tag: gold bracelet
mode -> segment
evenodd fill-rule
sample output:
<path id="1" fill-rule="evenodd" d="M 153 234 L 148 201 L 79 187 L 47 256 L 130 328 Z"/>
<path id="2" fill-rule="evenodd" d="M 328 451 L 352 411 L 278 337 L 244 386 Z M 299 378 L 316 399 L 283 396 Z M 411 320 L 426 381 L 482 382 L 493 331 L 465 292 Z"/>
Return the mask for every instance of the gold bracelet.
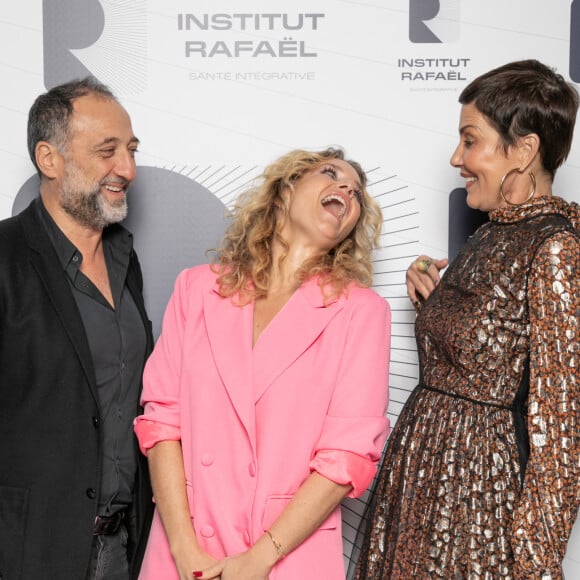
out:
<path id="1" fill-rule="evenodd" d="M 270 538 L 275 548 L 278 555 L 279 559 L 283 559 L 284 558 L 286 554 L 285 554 L 281 544 L 277 541 L 269 530 L 266 530 L 266 532 Z"/>

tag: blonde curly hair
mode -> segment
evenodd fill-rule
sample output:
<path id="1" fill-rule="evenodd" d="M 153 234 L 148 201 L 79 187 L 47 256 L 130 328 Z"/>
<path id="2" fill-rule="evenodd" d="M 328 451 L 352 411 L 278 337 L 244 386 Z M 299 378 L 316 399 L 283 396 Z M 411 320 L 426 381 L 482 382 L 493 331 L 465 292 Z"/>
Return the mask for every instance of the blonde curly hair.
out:
<path id="1" fill-rule="evenodd" d="M 368 192 L 366 175 L 358 163 L 344 158 L 344 152 L 336 147 L 317 152 L 295 150 L 281 157 L 267 167 L 262 174 L 260 184 L 239 196 L 232 211 L 232 220 L 212 263 L 214 269 L 218 274 L 218 284 L 221 296 L 232 297 L 237 294 L 240 303 L 246 303 L 255 298 L 266 296 L 269 288 L 273 258 L 272 253 L 272 241 L 276 237 L 287 250 L 287 245 L 279 232 L 287 216 L 282 194 L 286 189 L 293 191 L 294 183 L 305 174 L 328 160 L 339 159 L 348 162 L 356 171 L 361 183 L 363 196 L 359 219 L 350 234 L 337 246 L 325 254 L 312 257 L 304 262 L 296 274 L 297 285 L 312 277 L 319 276 L 321 285 L 329 289 L 330 296 L 339 296 L 351 282 L 368 287 L 372 282 L 371 251 L 378 247 L 383 219 L 381 209 Z"/>

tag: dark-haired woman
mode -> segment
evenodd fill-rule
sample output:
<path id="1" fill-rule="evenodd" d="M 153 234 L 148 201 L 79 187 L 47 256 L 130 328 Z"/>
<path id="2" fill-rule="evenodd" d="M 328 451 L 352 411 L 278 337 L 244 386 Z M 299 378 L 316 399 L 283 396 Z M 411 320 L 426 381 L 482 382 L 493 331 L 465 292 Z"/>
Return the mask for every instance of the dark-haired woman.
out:
<path id="1" fill-rule="evenodd" d="M 570 151 L 578 103 L 577 92 L 560 76 L 539 62 L 531 60 L 508 64 L 476 78 L 461 94 L 460 141 L 450 161 L 465 180 L 468 206 L 489 213 L 489 221 L 478 229 L 439 281 L 438 271 L 447 264 L 422 255 L 407 271 L 407 290 L 417 308 L 416 333 L 420 366 L 420 383 L 409 398 L 392 433 L 368 513 L 362 549 L 354 577 L 359 580 L 446 578 L 451 579 L 560 579 L 567 540 L 577 512 L 580 488 L 580 386 L 579 382 L 580 250 L 578 205 L 552 195 L 553 176 Z"/>

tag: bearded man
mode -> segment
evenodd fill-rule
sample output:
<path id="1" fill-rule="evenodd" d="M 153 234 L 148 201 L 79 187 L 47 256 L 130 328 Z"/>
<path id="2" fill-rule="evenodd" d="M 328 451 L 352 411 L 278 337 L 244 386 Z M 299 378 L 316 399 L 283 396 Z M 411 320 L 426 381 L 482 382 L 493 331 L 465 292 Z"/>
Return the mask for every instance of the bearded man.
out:
<path id="1" fill-rule="evenodd" d="M 90 77 L 59 86 L 38 97 L 30 110 L 28 122 L 28 149 L 40 177 L 40 195 L 19 215 L 0 222 L 0 578 L 75 580 L 126 580 L 137 577 L 151 518 L 151 495 L 147 471 L 132 433 L 132 422 L 138 412 L 142 370 L 152 344 L 151 326 L 146 314 L 142 294 L 142 276 L 130 233 L 118 224 L 127 214 L 126 192 L 136 173 L 135 154 L 138 144 L 127 113 L 107 87 Z"/>

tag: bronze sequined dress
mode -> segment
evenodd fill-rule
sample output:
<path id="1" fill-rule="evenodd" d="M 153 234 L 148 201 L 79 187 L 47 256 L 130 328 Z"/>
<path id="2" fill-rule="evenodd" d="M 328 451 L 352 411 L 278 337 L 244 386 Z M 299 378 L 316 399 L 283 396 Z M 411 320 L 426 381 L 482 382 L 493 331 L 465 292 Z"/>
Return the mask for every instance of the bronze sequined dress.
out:
<path id="1" fill-rule="evenodd" d="M 580 241 L 573 229 L 579 227 L 579 206 L 555 197 L 538 199 L 517 208 L 504 208 L 491 212 L 490 221 L 479 228 L 444 274 L 441 282 L 423 306 L 415 324 L 421 373 L 420 384 L 411 394 L 393 430 L 367 512 L 362 548 L 354 578 L 360 580 L 444 578 L 449 579 L 562 579 L 561 563 L 580 499 L 580 386 L 579 375 Z"/>

